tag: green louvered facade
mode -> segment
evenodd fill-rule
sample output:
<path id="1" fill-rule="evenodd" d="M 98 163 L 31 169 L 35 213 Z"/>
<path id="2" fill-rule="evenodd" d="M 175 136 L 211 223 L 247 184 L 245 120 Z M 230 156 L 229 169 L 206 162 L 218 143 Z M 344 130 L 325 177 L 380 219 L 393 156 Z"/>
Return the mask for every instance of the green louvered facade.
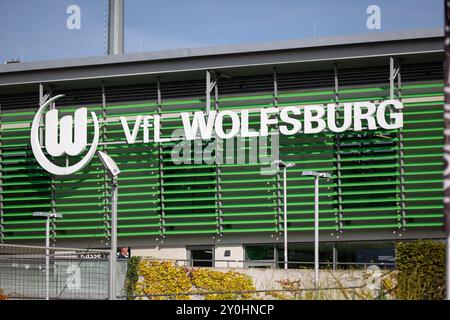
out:
<path id="1" fill-rule="evenodd" d="M 335 234 L 369 230 L 440 230 L 442 226 L 442 207 L 443 88 L 441 67 L 434 64 L 403 66 L 395 82 L 394 97 L 403 101 L 404 129 L 335 133 L 327 131 L 313 135 L 280 136 L 280 159 L 297 164 L 288 173 L 288 195 L 289 233 L 311 233 L 314 227 L 313 211 L 314 195 L 312 179 L 299 174 L 305 170 L 327 171 L 333 175 L 331 181 L 322 181 L 320 187 L 320 229 Z M 64 99 L 56 106 L 63 114 L 84 106 L 97 114 L 101 125 L 100 150 L 106 150 L 121 168 L 118 216 L 119 237 L 176 237 L 180 235 L 202 235 L 214 237 L 231 237 L 249 233 L 273 235 L 283 231 L 283 205 L 282 174 L 262 175 L 260 169 L 269 163 L 173 164 L 170 154 L 175 143 L 145 143 L 126 144 L 119 116 L 128 116 L 132 125 L 133 116 L 161 114 L 163 137 L 169 137 L 173 130 L 183 128 L 179 111 L 205 111 L 205 96 L 197 93 L 190 95 L 192 83 L 176 84 L 181 97 L 164 93 L 174 85 L 166 82 L 161 77 L 159 101 L 157 83 L 145 84 L 148 98 L 134 98 L 127 86 L 120 90 L 120 99 L 110 98 L 108 85 L 103 89 L 105 100 L 102 104 L 102 87 L 89 88 L 97 103 Z M 57 211 L 65 216 L 51 224 L 54 239 L 99 238 L 107 236 L 109 231 L 109 181 L 96 156 L 83 171 L 64 178 L 49 175 L 35 162 L 30 145 L 30 124 L 39 105 L 24 99 L 12 107 L 4 107 L 11 95 L 0 97 L 2 105 L 0 116 L 0 179 L 1 241 L 44 239 L 45 222 L 30 216 L 35 211 Z M 252 82 L 247 78 L 228 91 L 226 80 L 218 83 L 218 100 L 212 98 L 211 107 L 220 110 L 233 110 L 363 101 L 378 101 L 391 98 L 388 65 L 378 71 L 363 68 L 342 70 L 346 76 L 343 80 L 339 69 L 335 83 L 333 70 L 308 74 L 311 85 L 305 86 L 301 76 L 288 73 L 277 74 L 278 87 L 272 87 L 272 75 L 266 75 L 259 88 L 257 79 Z M 253 146 L 248 140 L 245 146 L 234 150 L 243 155 Z M 251 125 L 257 128 L 259 124 L 256 115 L 250 118 Z M 273 151 L 268 143 L 268 154 Z M 137 139 L 143 139 L 141 130 Z"/>

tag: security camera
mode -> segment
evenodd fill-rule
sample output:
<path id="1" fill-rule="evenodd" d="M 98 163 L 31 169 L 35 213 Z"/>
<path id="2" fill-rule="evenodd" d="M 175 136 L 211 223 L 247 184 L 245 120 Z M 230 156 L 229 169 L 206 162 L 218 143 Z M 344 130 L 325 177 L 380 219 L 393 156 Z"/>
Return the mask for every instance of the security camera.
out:
<path id="1" fill-rule="evenodd" d="M 103 165 L 108 171 L 111 176 L 114 177 L 118 176 L 120 173 L 121 172 L 114 160 L 108 155 L 104 152 L 102 151 L 98 151 L 97 153 Z"/>

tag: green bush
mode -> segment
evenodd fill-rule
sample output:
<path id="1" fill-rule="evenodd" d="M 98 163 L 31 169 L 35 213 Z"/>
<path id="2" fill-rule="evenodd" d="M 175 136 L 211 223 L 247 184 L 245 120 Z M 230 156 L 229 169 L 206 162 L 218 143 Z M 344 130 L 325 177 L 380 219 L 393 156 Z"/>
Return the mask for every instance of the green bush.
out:
<path id="1" fill-rule="evenodd" d="M 396 247 L 397 254 L 396 263 L 398 272 L 397 277 L 397 285 L 396 296 L 398 299 L 419 300 L 439 300 L 445 298 L 445 265 L 446 261 L 445 250 L 445 243 L 428 240 L 418 240 L 418 241 L 398 243 Z"/>
<path id="2" fill-rule="evenodd" d="M 136 285 L 139 278 L 139 267 L 140 257 L 136 256 L 134 256 L 129 259 L 127 269 L 125 284 L 128 299 L 134 299 L 131 296 L 135 293 Z"/>

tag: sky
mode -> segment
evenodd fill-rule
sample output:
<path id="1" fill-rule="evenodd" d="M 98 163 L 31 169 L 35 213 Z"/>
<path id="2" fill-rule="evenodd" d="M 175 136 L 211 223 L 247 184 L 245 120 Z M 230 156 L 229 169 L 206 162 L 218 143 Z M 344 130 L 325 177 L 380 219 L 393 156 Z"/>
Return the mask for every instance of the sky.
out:
<path id="1" fill-rule="evenodd" d="M 444 19 L 443 0 L 337 0 L 188 0 L 125 0 L 125 52 L 135 52 L 234 44 L 268 42 L 282 40 L 296 40 L 316 38 L 325 36 L 361 34 L 427 28 L 443 28 Z M 34 61 L 104 55 L 106 48 L 106 12 L 107 0 L 0 0 L 0 63 L 10 59 L 19 59 L 23 61 Z M 366 11 L 369 5 L 378 5 L 381 11 L 381 28 L 373 30 L 367 28 L 366 21 L 370 15 Z M 66 12 L 74 4 L 80 9 L 79 26 L 74 28 L 73 11 Z M 67 23 L 68 18 L 71 23 L 69 29 Z"/>

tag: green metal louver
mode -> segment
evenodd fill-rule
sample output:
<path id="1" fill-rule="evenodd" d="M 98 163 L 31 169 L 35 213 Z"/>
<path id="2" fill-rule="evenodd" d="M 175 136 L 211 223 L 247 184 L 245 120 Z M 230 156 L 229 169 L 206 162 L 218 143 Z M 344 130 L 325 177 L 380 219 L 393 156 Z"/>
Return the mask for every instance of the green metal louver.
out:
<path id="1" fill-rule="evenodd" d="M 332 232 L 349 232 L 356 229 L 385 229 L 442 227 L 442 112 L 443 84 L 439 81 L 416 79 L 402 84 L 400 97 L 404 103 L 405 124 L 401 134 L 396 130 L 381 130 L 357 133 L 350 131 L 336 135 L 329 132 L 313 135 L 280 136 L 280 159 L 298 164 L 288 172 L 289 231 L 300 232 L 313 230 L 313 183 L 310 178 L 299 176 L 302 170 L 318 170 L 332 172 L 333 180 L 321 184 L 320 228 Z M 222 235 L 255 232 L 272 234 L 282 231 L 280 175 L 260 175 L 260 168 L 268 164 L 173 164 L 170 155 L 174 143 L 138 143 L 133 145 L 113 144 L 102 146 L 116 161 L 123 172 L 120 176 L 119 236 L 150 236 L 188 234 Z M 44 238 L 44 222 L 31 217 L 32 212 L 49 210 L 53 207 L 65 216 L 53 226 L 56 238 L 105 237 L 108 232 L 108 184 L 99 160 L 95 157 L 83 171 L 67 178 L 50 177 L 34 160 L 29 143 L 30 124 L 37 105 L 24 105 L 18 110 L 2 110 L 0 135 L 1 203 L 4 241 Z M 101 105 L 87 106 L 100 117 L 117 118 L 102 128 L 101 142 L 125 141 L 118 117 L 142 114 L 167 114 L 191 111 L 204 110 L 204 97 L 184 99 L 163 99 L 159 107 L 156 99 L 140 103 L 112 103 L 104 111 Z M 336 93 L 331 85 L 315 89 L 279 91 L 277 98 L 278 106 L 334 103 Z M 270 107 L 274 105 L 273 91 L 254 94 L 224 94 L 219 96 L 218 110 Z M 342 85 L 339 89 L 339 102 L 389 99 L 389 90 L 386 83 L 369 85 Z M 163 136 L 168 137 L 173 130 L 183 128 L 179 118 L 164 118 L 162 124 Z M 75 105 L 59 108 L 65 112 L 73 111 Z M 249 147 L 248 143 L 245 148 L 235 150 L 242 155 Z M 252 117 L 249 122 L 257 126 L 259 121 Z"/>

